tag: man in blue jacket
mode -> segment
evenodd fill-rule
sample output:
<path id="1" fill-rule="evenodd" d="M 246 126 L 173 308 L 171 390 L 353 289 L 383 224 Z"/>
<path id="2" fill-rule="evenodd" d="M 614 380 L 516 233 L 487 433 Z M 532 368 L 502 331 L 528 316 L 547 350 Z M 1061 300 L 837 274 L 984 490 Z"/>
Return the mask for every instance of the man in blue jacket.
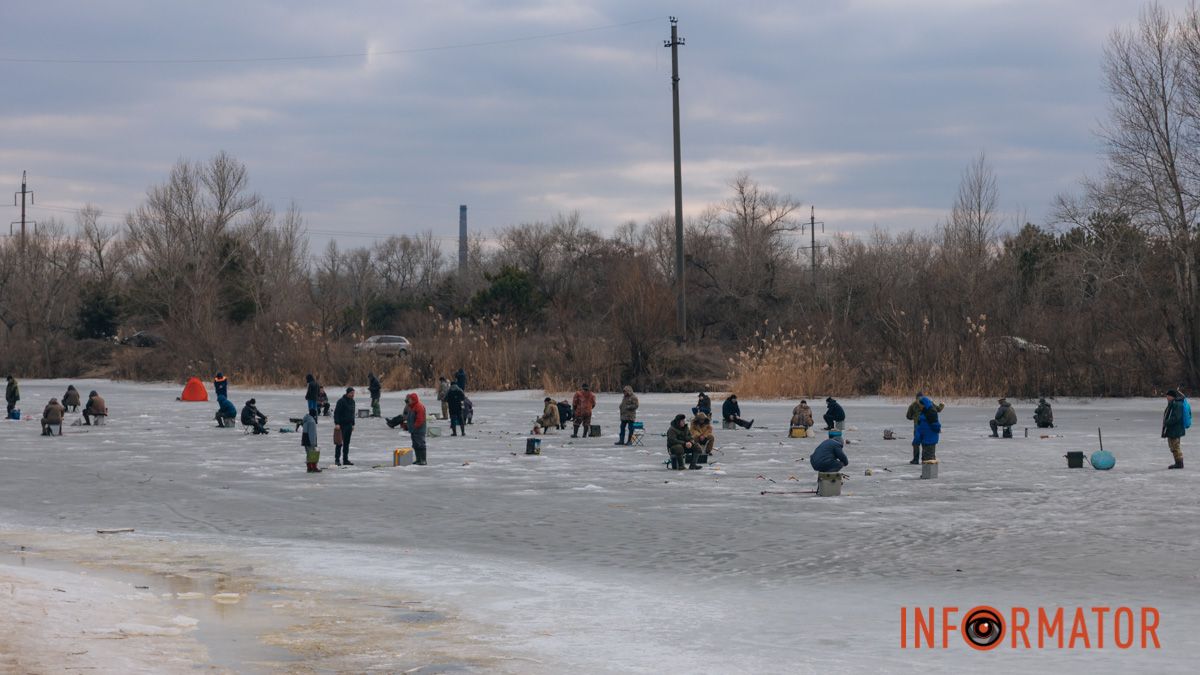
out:
<path id="1" fill-rule="evenodd" d="M 219 406 L 215 416 L 218 426 L 223 427 L 230 427 L 234 426 L 234 421 L 237 417 L 237 410 L 235 405 L 224 396 L 218 395 L 217 400 Z"/>
<path id="2" fill-rule="evenodd" d="M 839 472 L 849 463 L 843 449 L 842 431 L 832 430 L 829 434 L 829 438 L 817 446 L 810 458 L 810 464 L 815 471 L 826 473 L 834 473 Z"/>
<path id="3" fill-rule="evenodd" d="M 921 450 L 921 462 L 927 462 L 936 461 L 936 447 L 940 439 L 941 426 L 937 407 L 928 396 L 922 396 L 919 402 L 921 411 L 917 418 L 914 439 L 914 445 L 920 444 Z"/>

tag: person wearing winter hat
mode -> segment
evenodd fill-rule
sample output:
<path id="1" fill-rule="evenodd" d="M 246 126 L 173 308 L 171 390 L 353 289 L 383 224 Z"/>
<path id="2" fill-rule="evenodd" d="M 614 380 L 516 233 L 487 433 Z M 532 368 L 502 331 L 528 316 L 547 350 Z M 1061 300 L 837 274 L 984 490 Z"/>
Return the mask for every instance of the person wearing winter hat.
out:
<path id="1" fill-rule="evenodd" d="M 257 409 L 255 399 L 251 398 L 245 403 L 240 415 L 242 424 L 253 429 L 253 433 L 256 435 L 268 433 L 265 427 L 267 417 Z"/>
<path id="2" fill-rule="evenodd" d="M 826 425 L 825 430 L 839 429 L 843 429 L 846 416 L 845 412 L 841 405 L 831 397 L 826 398 L 827 409 L 823 417 Z"/>
<path id="3" fill-rule="evenodd" d="M 92 390 L 82 412 L 85 425 L 91 425 L 93 417 L 97 420 L 97 424 L 100 424 L 102 419 L 106 417 L 108 412 L 104 399 L 94 390 Z"/>
<path id="4" fill-rule="evenodd" d="M 337 402 L 333 415 L 334 429 L 335 465 L 354 466 L 349 457 L 350 443 L 357 415 L 354 399 L 355 391 L 353 387 L 348 387 L 343 395 Z"/>
<path id="5" fill-rule="evenodd" d="M 843 449 L 842 431 L 838 430 L 830 430 L 828 439 L 817 446 L 810 458 L 810 465 L 815 471 L 823 473 L 832 473 L 839 472 L 850 463 Z"/>
<path id="6" fill-rule="evenodd" d="M 1183 455 L 1181 447 L 1181 439 L 1186 433 L 1184 398 L 1179 391 L 1172 389 L 1167 394 L 1168 402 L 1163 415 L 1162 432 L 1161 436 L 1167 440 L 1169 449 L 1175 461 L 1168 469 L 1184 469 Z"/>
<path id="7" fill-rule="evenodd" d="M 414 391 L 406 396 L 405 418 L 401 423 L 402 428 L 409 431 L 415 457 L 414 465 L 427 466 L 427 448 L 426 444 L 427 422 L 427 414 L 425 406 Z"/>

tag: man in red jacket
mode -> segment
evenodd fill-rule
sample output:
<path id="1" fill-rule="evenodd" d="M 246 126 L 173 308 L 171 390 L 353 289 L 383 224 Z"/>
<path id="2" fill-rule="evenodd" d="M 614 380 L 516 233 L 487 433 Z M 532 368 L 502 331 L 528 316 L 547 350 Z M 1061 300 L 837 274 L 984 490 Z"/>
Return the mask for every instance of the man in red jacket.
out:
<path id="1" fill-rule="evenodd" d="M 415 392 L 406 396 L 406 408 L 405 418 L 401 423 L 402 428 L 410 432 L 415 458 L 414 465 L 427 465 L 426 454 L 426 433 L 427 429 L 426 422 L 427 418 L 425 406 L 421 402 Z"/>
<path id="2" fill-rule="evenodd" d="M 596 403 L 595 395 L 590 391 L 588 383 L 583 383 L 580 390 L 575 393 L 572 402 L 573 428 L 572 438 L 577 438 L 581 424 L 584 429 L 584 437 L 588 437 L 590 430 L 592 412 Z"/>

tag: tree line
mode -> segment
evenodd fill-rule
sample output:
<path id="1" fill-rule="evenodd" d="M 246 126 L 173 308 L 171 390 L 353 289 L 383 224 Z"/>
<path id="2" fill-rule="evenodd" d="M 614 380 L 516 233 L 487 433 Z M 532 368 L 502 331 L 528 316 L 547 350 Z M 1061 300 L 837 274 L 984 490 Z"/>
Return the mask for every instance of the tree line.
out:
<path id="1" fill-rule="evenodd" d="M 731 178 L 728 197 L 686 220 L 685 235 L 688 320 L 686 346 L 674 341 L 674 227 L 668 215 L 623 224 L 607 234 L 586 225 L 578 212 L 506 227 L 489 240 L 472 239 L 464 274 L 430 233 L 388 237 L 367 246 L 348 247 L 336 240 L 311 253 L 302 213 L 295 207 L 278 213 L 251 189 L 245 165 L 223 152 L 206 161 L 180 161 L 118 228 L 102 225 L 94 207 L 78 211 L 73 226 L 51 220 L 27 236 L 0 240 L 0 368 L 29 376 L 103 375 L 168 380 L 221 369 L 246 381 L 295 384 L 307 372 L 323 373 L 327 381 L 358 381 L 372 368 L 392 386 L 418 385 L 465 365 L 479 387 L 571 389 L 582 379 L 609 390 L 626 383 L 659 391 L 731 386 L 760 395 L 899 394 L 932 387 L 949 395 L 1134 395 L 1200 383 L 1200 232 L 1200 15 L 1194 7 L 1177 16 L 1151 3 L 1133 25 L 1113 32 L 1102 59 L 1111 112 L 1100 132 L 1105 142 L 1103 170 L 1054 202 L 1053 217 L 1041 224 L 1005 222 L 994 172 L 982 153 L 966 167 L 946 219 L 925 230 L 836 237 L 817 255 L 815 272 L 799 238 L 803 209 L 800 200 L 766 189 L 748 174 Z M 352 344 L 368 334 L 395 332 L 414 340 L 414 354 L 400 360 L 353 352 Z M 139 329 L 151 330 L 162 342 L 150 349 L 116 346 L 113 338 Z"/>

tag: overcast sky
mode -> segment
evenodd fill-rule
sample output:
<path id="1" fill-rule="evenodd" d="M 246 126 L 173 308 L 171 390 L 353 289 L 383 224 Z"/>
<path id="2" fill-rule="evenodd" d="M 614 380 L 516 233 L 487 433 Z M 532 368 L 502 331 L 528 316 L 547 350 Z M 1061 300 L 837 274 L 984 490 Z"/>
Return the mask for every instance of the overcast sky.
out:
<path id="1" fill-rule="evenodd" d="M 1132 0 L 814 0 L 803 2 L 514 1 L 228 2 L 4 0 L 1 4 L 0 179 L 14 192 L 25 169 L 40 206 L 33 217 L 73 219 L 69 209 L 94 202 L 116 223 L 179 158 L 205 159 L 224 149 L 248 165 L 252 187 L 280 209 L 295 200 L 318 242 L 335 230 L 347 245 L 369 244 L 370 236 L 425 231 L 454 236 L 459 204 L 469 204 L 472 230 L 483 232 L 576 209 L 591 226 L 607 231 L 629 218 L 642 222 L 673 207 L 668 14 L 678 15 L 680 32 L 684 198 L 688 216 L 729 194 L 728 182 L 739 170 L 809 206 L 835 231 L 929 228 L 946 216 L 963 167 L 985 150 L 998 176 L 1002 209 L 1040 223 L 1052 199 L 1101 164 L 1096 127 L 1106 114 L 1099 55 L 1111 29 L 1135 21 L 1142 3 Z M 10 59 L 208 60 L 368 53 L 373 55 L 328 59 L 179 63 L 16 63 Z M 570 31 L 586 32 L 490 45 L 461 46 Z"/>

